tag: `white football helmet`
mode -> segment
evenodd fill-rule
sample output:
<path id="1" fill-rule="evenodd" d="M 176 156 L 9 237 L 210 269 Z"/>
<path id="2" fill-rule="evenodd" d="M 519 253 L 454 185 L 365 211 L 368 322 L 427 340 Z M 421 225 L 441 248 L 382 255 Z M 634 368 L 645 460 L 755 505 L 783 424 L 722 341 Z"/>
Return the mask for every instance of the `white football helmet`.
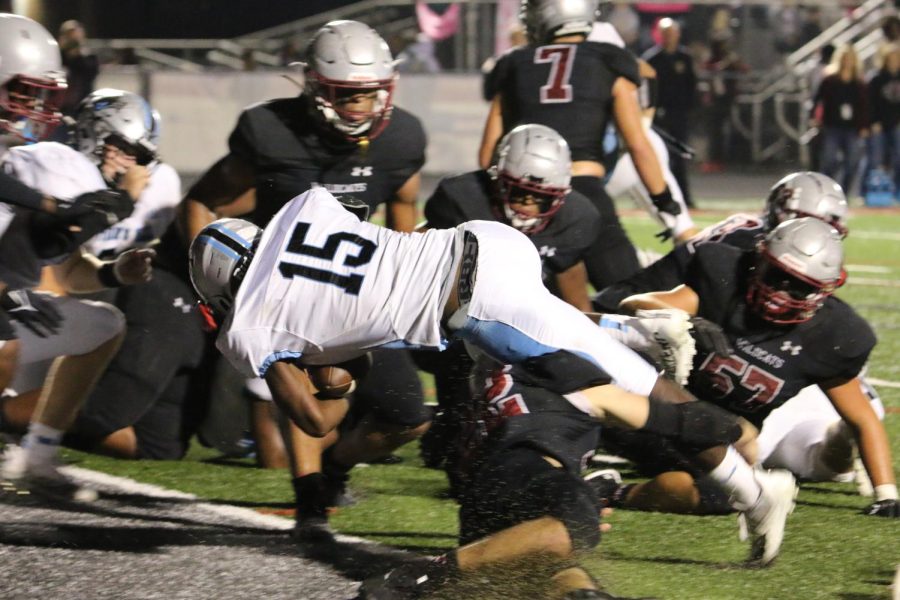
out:
<path id="1" fill-rule="evenodd" d="M 36 21 L 20 15 L 0 13 L 0 127 L 27 141 L 38 141 L 47 137 L 63 118 L 60 109 L 67 87 L 58 44 L 51 34 Z"/>
<path id="2" fill-rule="evenodd" d="M 392 109 L 392 99 L 396 76 L 396 64 L 385 41 L 370 27 L 360 22 L 345 20 L 331 21 L 319 29 L 307 47 L 304 67 L 306 95 L 314 101 L 316 110 L 326 123 L 350 139 L 373 138 L 379 134 L 388 123 Z M 375 91 L 374 105 L 370 111 L 353 111 L 341 108 L 339 100 L 344 97 Z"/>
<path id="3" fill-rule="evenodd" d="M 236 293 L 253 258 L 256 247 L 262 235 L 261 228 L 245 220 L 232 218 L 224 218 L 207 225 L 192 241 L 189 252 L 189 267 L 191 281 L 202 303 L 211 309 L 215 316 L 224 317 L 231 309 Z"/>
<path id="4" fill-rule="evenodd" d="M 140 96 L 130 92 L 115 89 L 106 88 L 93 91 L 80 104 L 77 112 L 74 133 L 74 141 L 78 150 L 98 162 L 102 161 L 104 144 L 108 143 L 117 146 L 134 155 L 138 164 L 146 165 L 156 159 L 160 126 L 158 113 Z"/>
<path id="5" fill-rule="evenodd" d="M 521 21 L 525 26 L 527 35 L 531 44 L 544 44 L 550 42 L 555 37 L 578 34 L 588 35 L 599 15 L 599 0 L 521 0 L 519 16 Z"/>
<path id="6" fill-rule="evenodd" d="M 811 319 L 827 298 L 843 284 L 846 278 L 846 273 L 843 267 L 843 253 L 842 240 L 838 231 L 822 220 L 814 217 L 804 217 L 783 222 L 769 233 L 757 248 L 758 259 L 749 284 L 747 296 L 748 303 L 765 320 L 779 324 L 800 323 Z"/>
<path id="7" fill-rule="evenodd" d="M 843 237 L 847 235 L 846 219 L 848 211 L 847 199 L 840 185 L 828 176 L 813 171 L 803 171 L 790 174 L 780 180 L 771 188 L 766 204 L 767 220 L 771 228 L 786 220 L 809 216 L 823 220 L 840 232 Z"/>
<path id="8" fill-rule="evenodd" d="M 513 227 L 527 234 L 533 234 L 543 230 L 561 207 L 570 191 L 571 167 L 570 149 L 564 138 L 552 128 L 537 124 L 525 124 L 515 128 L 505 135 L 498 144 L 496 164 L 488 170 L 495 182 L 493 197 L 496 212 Z M 528 202 L 537 202 L 539 206 L 537 213 L 521 210 L 516 207 L 523 198 Z"/>

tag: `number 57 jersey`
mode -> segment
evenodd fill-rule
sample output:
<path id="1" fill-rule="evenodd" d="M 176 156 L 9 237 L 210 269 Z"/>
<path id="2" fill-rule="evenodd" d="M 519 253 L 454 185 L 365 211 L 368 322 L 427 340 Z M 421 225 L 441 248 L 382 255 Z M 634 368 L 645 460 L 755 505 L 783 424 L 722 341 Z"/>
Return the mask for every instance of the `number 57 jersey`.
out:
<path id="1" fill-rule="evenodd" d="M 246 374 L 262 377 L 270 365 L 279 360 L 298 359 L 305 364 L 334 364 L 360 355 L 369 349 L 385 345 L 442 349 L 445 344 L 439 325 L 462 247 L 461 229 L 433 230 L 423 233 L 400 233 L 360 221 L 323 188 L 314 188 L 293 199 L 273 217 L 263 234 L 216 344 L 233 365 Z"/>

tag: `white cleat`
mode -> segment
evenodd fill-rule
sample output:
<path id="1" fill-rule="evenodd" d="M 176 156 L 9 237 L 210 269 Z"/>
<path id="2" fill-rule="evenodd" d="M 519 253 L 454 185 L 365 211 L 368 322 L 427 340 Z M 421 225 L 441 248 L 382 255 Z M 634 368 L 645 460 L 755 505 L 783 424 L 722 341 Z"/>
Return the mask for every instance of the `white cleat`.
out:
<path id="1" fill-rule="evenodd" d="M 786 470 L 757 471 L 755 476 L 762 490 L 761 496 L 753 506 L 741 512 L 739 516 L 740 536 L 742 540 L 751 539 L 751 551 L 748 562 L 762 566 L 766 566 L 772 562 L 778 554 L 783 540 L 786 523 L 789 514 L 793 511 L 798 490 L 794 476 Z"/>
<path id="2" fill-rule="evenodd" d="M 80 502 L 95 502 L 99 496 L 97 491 L 79 484 L 60 472 L 59 467 L 55 460 L 40 461 L 30 460 L 30 455 L 25 449 L 17 445 L 9 445 L 4 454 L 0 474 L 3 480 L 11 482 L 36 493 L 63 500 L 72 500 Z"/>
<path id="3" fill-rule="evenodd" d="M 662 309 L 658 310 L 637 310 L 636 315 L 636 322 L 628 323 L 653 342 L 645 351 L 662 365 L 666 374 L 680 384 L 685 384 L 693 367 L 693 360 L 696 353 L 696 343 L 690 332 L 692 326 L 689 313 L 679 309 Z"/>

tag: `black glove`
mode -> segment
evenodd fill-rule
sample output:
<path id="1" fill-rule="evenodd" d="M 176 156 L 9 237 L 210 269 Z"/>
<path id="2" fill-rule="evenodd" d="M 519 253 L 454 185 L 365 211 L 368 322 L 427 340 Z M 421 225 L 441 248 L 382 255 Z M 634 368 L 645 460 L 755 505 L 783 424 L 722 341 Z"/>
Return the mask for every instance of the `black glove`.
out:
<path id="1" fill-rule="evenodd" d="M 708 353 L 714 353 L 724 357 L 730 356 L 733 352 L 733 348 L 729 340 L 720 326 L 712 322 L 701 317 L 694 317 L 690 319 L 692 326 L 692 334 L 696 341 L 699 350 Z"/>
<path id="2" fill-rule="evenodd" d="M 876 501 L 865 509 L 864 510 L 864 514 L 871 516 L 878 516 L 892 518 L 900 518 L 900 502 L 896 499 L 886 499 L 884 500 Z"/>
<path id="3" fill-rule="evenodd" d="M 43 296 L 27 289 L 11 290 L 6 289 L 0 296 L 0 308 L 6 311 L 10 318 L 19 322 L 40 337 L 47 337 L 58 332 L 63 318 L 54 305 Z"/>
<path id="4" fill-rule="evenodd" d="M 673 198 L 671 192 L 667 186 L 661 193 L 653 195 L 652 193 L 650 196 L 651 200 L 656 208 L 661 212 L 670 214 L 672 216 L 678 216 L 681 212 L 681 207 Z"/>
<path id="5" fill-rule="evenodd" d="M 106 189 L 85 193 L 67 201 L 58 200 L 58 215 L 63 219 L 71 223 L 80 225 L 86 217 L 89 222 L 92 216 L 98 215 L 103 217 L 107 227 L 112 226 L 131 215 L 134 209 L 134 201 L 128 193 L 119 189 Z"/>
<path id="6" fill-rule="evenodd" d="M 674 234 L 672 229 L 667 228 L 653 235 L 661 242 L 665 242 L 673 238 Z"/>

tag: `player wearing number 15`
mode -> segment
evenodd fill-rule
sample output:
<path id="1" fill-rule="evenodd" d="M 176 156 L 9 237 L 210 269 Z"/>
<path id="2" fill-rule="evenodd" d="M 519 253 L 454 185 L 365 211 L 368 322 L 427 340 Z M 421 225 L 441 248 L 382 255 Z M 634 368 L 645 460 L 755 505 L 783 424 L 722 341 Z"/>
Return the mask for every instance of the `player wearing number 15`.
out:
<path id="1" fill-rule="evenodd" d="M 681 211 L 668 189 L 656 155 L 642 125 L 636 90 L 640 80 L 637 61 L 631 53 L 614 45 L 586 40 L 597 14 L 598 0 L 523 0 L 521 13 L 530 44 L 512 50 L 499 59 L 491 76 L 493 89 L 498 90 L 485 125 L 479 156 L 480 165 L 486 169 L 492 162 L 492 154 L 499 139 L 518 125 L 533 123 L 548 126 L 561 134 L 572 150 L 572 188 L 590 199 L 601 213 L 601 229 L 585 260 L 591 282 L 598 290 L 633 274 L 640 268 L 635 251 L 617 217 L 614 205 L 604 189 L 603 178 L 606 174 L 603 141 L 607 126 L 613 120 L 623 138 L 643 182 L 658 210 L 676 215 Z"/>

